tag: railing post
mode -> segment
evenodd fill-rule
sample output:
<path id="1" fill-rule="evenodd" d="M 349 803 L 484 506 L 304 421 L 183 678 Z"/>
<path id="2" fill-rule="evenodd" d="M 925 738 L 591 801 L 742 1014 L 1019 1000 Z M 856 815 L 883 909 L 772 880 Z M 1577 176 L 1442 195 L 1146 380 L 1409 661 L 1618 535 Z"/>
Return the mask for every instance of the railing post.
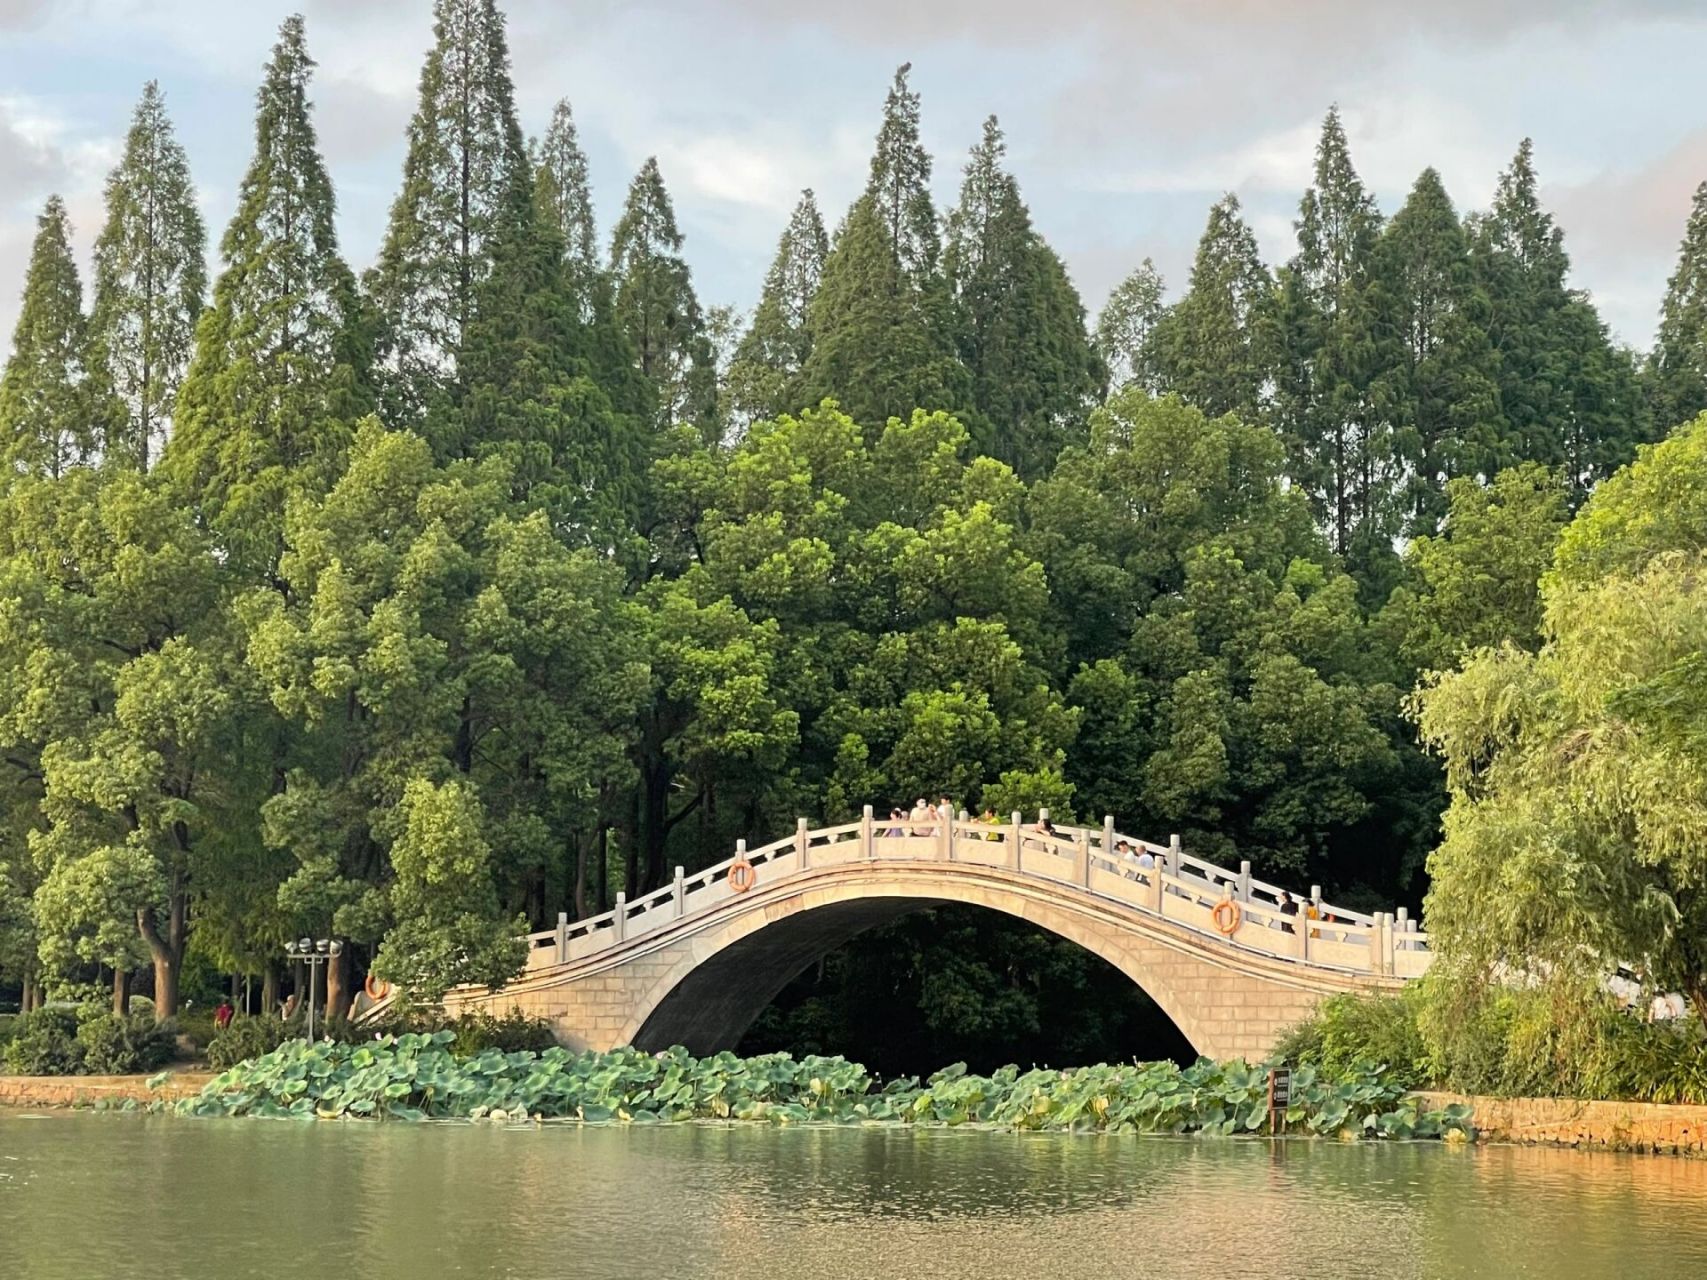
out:
<path id="1" fill-rule="evenodd" d="M 1401 906 L 1396 909 L 1395 930 L 1401 938 L 1395 940 L 1395 950 L 1405 949 L 1402 940 L 1402 936 L 1410 931 L 1411 923 L 1407 917 L 1407 908 Z"/>
<path id="2" fill-rule="evenodd" d="M 1320 912 L 1322 897 L 1321 889 L 1320 885 L 1310 885 L 1310 898 Z"/>
<path id="3" fill-rule="evenodd" d="M 1396 973 L 1395 953 L 1394 922 L 1392 913 L 1385 913 L 1384 918 L 1384 945 L 1383 949 L 1384 965 L 1384 973 L 1390 976 Z"/>
<path id="4" fill-rule="evenodd" d="M 797 821 L 795 843 L 799 866 L 800 870 L 806 870 L 809 865 L 809 846 L 808 823 L 806 817 L 799 817 Z"/>
<path id="5" fill-rule="evenodd" d="M 1150 883 L 1148 887 L 1151 909 L 1160 917 L 1163 913 L 1163 878 L 1167 873 L 1166 856 L 1152 858 L 1154 865 L 1148 872 Z"/>
<path id="6" fill-rule="evenodd" d="M 678 865 L 675 869 L 673 898 L 675 917 L 680 918 L 685 912 L 685 868 Z"/>
<path id="7" fill-rule="evenodd" d="M 1169 846 L 1167 856 L 1167 873 L 1176 877 L 1180 876 L 1182 848 L 1180 835 L 1174 833 L 1169 836 Z"/>
<path id="8" fill-rule="evenodd" d="M 1086 831 L 1080 829 L 1075 838 L 1075 869 L 1078 883 L 1087 889 L 1090 887 L 1090 870 L 1091 866 L 1089 836 Z"/>
<path id="9" fill-rule="evenodd" d="M 954 824 L 954 812 L 951 808 L 948 814 L 942 816 L 937 836 L 937 847 L 936 852 L 939 859 L 945 861 L 952 860 L 953 854 Z"/>
<path id="10" fill-rule="evenodd" d="M 1012 811 L 1011 816 L 1009 838 L 1011 846 L 1010 855 L 1011 864 L 1014 871 L 1018 872 L 1022 870 L 1022 837 L 1021 815 L 1019 811 Z"/>
<path id="11" fill-rule="evenodd" d="M 1310 926 L 1315 922 L 1308 920 L 1302 912 L 1296 918 L 1299 937 L 1298 946 L 1298 956 L 1302 962 L 1308 963 L 1310 959 L 1310 951 L 1309 940 L 1311 931 Z"/>
<path id="12" fill-rule="evenodd" d="M 567 936 L 568 918 L 567 912 L 558 912 L 555 943 L 556 949 L 556 961 L 561 964 L 566 961 L 568 942 Z"/>
<path id="13" fill-rule="evenodd" d="M 876 854 L 873 823 L 873 807 L 867 803 L 862 809 L 861 829 L 862 855 L 867 859 L 875 858 Z"/>
<path id="14" fill-rule="evenodd" d="M 1238 877 L 1238 893 L 1240 901 L 1248 903 L 1251 899 L 1251 863 L 1247 859 L 1240 862 L 1240 869 Z"/>
<path id="15" fill-rule="evenodd" d="M 1115 848 L 1115 842 L 1114 819 L 1112 815 L 1105 815 L 1103 822 L 1101 841 L 1101 854 L 1105 860 L 1112 860 L 1116 859 Z"/>
<path id="16" fill-rule="evenodd" d="M 626 935 L 627 911 L 627 900 L 625 891 L 620 891 L 616 894 L 613 912 L 612 925 L 614 941 L 619 942 L 623 941 Z"/>

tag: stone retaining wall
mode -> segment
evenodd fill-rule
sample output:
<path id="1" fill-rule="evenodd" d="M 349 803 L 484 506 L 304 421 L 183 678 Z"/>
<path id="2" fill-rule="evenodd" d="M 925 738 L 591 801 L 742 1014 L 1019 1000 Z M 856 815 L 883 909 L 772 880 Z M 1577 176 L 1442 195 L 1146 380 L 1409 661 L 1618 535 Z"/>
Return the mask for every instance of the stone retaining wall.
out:
<path id="1" fill-rule="evenodd" d="M 207 1072 L 173 1073 L 158 1089 L 150 1090 L 147 1085 L 148 1076 L 0 1076 L 0 1106 L 72 1107 L 93 1105 L 97 1100 L 121 1101 L 128 1098 L 139 1102 L 175 1100 L 197 1094 L 214 1075 Z"/>
<path id="2" fill-rule="evenodd" d="M 1452 1103 L 1469 1104 L 1479 1140 L 1660 1153 L 1707 1154 L 1707 1106 L 1694 1106 L 1570 1099 L 1477 1097 L 1440 1092 L 1422 1093 L 1430 1107 L 1443 1107 Z"/>

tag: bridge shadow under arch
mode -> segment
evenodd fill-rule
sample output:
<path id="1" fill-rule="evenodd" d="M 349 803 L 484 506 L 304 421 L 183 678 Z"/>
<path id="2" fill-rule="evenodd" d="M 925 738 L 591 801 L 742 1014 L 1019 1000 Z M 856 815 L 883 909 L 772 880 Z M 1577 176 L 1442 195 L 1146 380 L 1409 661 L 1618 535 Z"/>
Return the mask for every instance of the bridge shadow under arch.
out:
<path id="1" fill-rule="evenodd" d="M 1155 1034 L 1142 1036 L 1142 1057 L 1192 1057 L 1190 1038 L 1130 962 L 1105 954 L 1082 937 L 1032 918 L 1030 913 L 948 897 L 900 896 L 849 899 L 798 911 L 766 923 L 709 955 L 662 993 L 633 1036 L 636 1047 L 653 1052 L 679 1043 L 698 1055 L 736 1048 L 762 1013 L 799 977 L 860 937 L 918 913 L 946 907 L 961 915 L 986 912 L 1082 952 L 1093 971 L 1102 969 L 1110 982 L 1129 982 L 1137 996 L 1148 998 L 1149 1010 L 1139 1001 L 1134 1004 L 1156 1027 Z M 852 1044 L 822 1045 L 822 1049 L 868 1060 L 880 1055 Z M 1132 1049 L 1110 1048 L 1106 1057 L 1131 1057 Z M 922 1070 L 942 1063 L 909 1063 L 905 1070 Z M 1089 991 L 1076 993 L 1076 999 L 1093 999 Z"/>

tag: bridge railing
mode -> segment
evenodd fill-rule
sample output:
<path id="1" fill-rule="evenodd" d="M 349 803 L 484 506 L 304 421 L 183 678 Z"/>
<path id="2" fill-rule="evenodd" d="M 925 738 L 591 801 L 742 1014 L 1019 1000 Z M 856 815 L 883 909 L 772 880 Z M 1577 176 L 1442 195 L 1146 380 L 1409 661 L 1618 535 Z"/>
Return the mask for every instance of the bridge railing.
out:
<path id="1" fill-rule="evenodd" d="M 1110 818 L 1101 828 L 1055 827 L 1051 833 L 1013 813 L 1008 821 L 994 824 L 966 818 L 877 820 L 868 806 L 860 821 L 814 829 L 800 819 L 793 835 L 751 850 L 740 840 L 734 857 L 690 875 L 678 867 L 672 882 L 631 902 L 620 892 L 611 910 L 573 923 L 561 915 L 556 928 L 529 935 L 531 969 L 589 956 L 727 903 L 735 891 L 729 883 L 731 868 L 745 861 L 761 883 L 833 866 L 872 860 L 957 863 L 986 866 L 1077 888 L 1096 897 L 1182 926 L 1234 948 L 1327 969 L 1402 977 L 1420 976 L 1431 960 L 1427 937 L 1403 913 L 1368 915 L 1322 902 L 1318 888 L 1295 898 L 1295 914 L 1281 911 L 1281 888 L 1253 878 L 1247 862 L 1235 873 L 1184 852 L 1175 838 L 1166 846 L 1117 833 Z M 1230 936 L 1217 926 L 1215 909 L 1226 898 L 1238 905 L 1238 921 Z M 1154 866 L 1140 866 L 1138 854 L 1149 853 Z"/>

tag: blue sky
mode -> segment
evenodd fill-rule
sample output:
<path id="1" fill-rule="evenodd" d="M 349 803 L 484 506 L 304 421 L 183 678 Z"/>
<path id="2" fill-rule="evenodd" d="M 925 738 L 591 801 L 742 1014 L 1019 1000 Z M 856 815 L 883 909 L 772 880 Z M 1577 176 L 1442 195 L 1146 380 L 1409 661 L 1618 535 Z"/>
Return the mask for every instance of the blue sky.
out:
<path id="1" fill-rule="evenodd" d="M 1092 313 L 1119 279 L 1149 255 L 1178 292 L 1209 204 L 1225 189 L 1239 193 L 1271 262 L 1291 254 L 1291 226 L 1323 112 L 1339 103 L 1358 167 L 1390 212 L 1425 165 L 1438 168 L 1461 212 L 1482 206 L 1522 136 L 1534 137 L 1544 197 L 1564 227 L 1577 285 L 1591 291 L 1619 338 L 1646 347 L 1695 186 L 1707 178 L 1707 5 L 1689 0 L 1437 0 L 1429 6 L 1376 0 L 1049 0 L 725 0 L 510 0 L 506 5 L 523 128 L 541 129 L 556 98 L 569 97 L 587 143 L 603 231 L 608 232 L 632 172 L 655 153 L 674 198 L 702 301 L 748 307 L 800 187 L 814 186 L 832 222 L 860 188 L 884 93 L 897 63 L 912 61 L 941 204 L 953 200 L 966 150 L 995 111 L 1038 225 L 1066 259 Z M 430 0 L 0 0 L 0 334 L 11 333 L 35 214 L 50 191 L 66 196 L 85 255 L 101 217 L 100 190 L 144 81 L 159 79 L 189 154 L 213 240 L 224 226 L 250 148 L 253 93 L 280 18 L 300 8 L 317 61 L 316 124 L 337 185 L 343 251 L 358 270 L 374 256 L 400 173 L 403 137 L 432 23 Z"/>

